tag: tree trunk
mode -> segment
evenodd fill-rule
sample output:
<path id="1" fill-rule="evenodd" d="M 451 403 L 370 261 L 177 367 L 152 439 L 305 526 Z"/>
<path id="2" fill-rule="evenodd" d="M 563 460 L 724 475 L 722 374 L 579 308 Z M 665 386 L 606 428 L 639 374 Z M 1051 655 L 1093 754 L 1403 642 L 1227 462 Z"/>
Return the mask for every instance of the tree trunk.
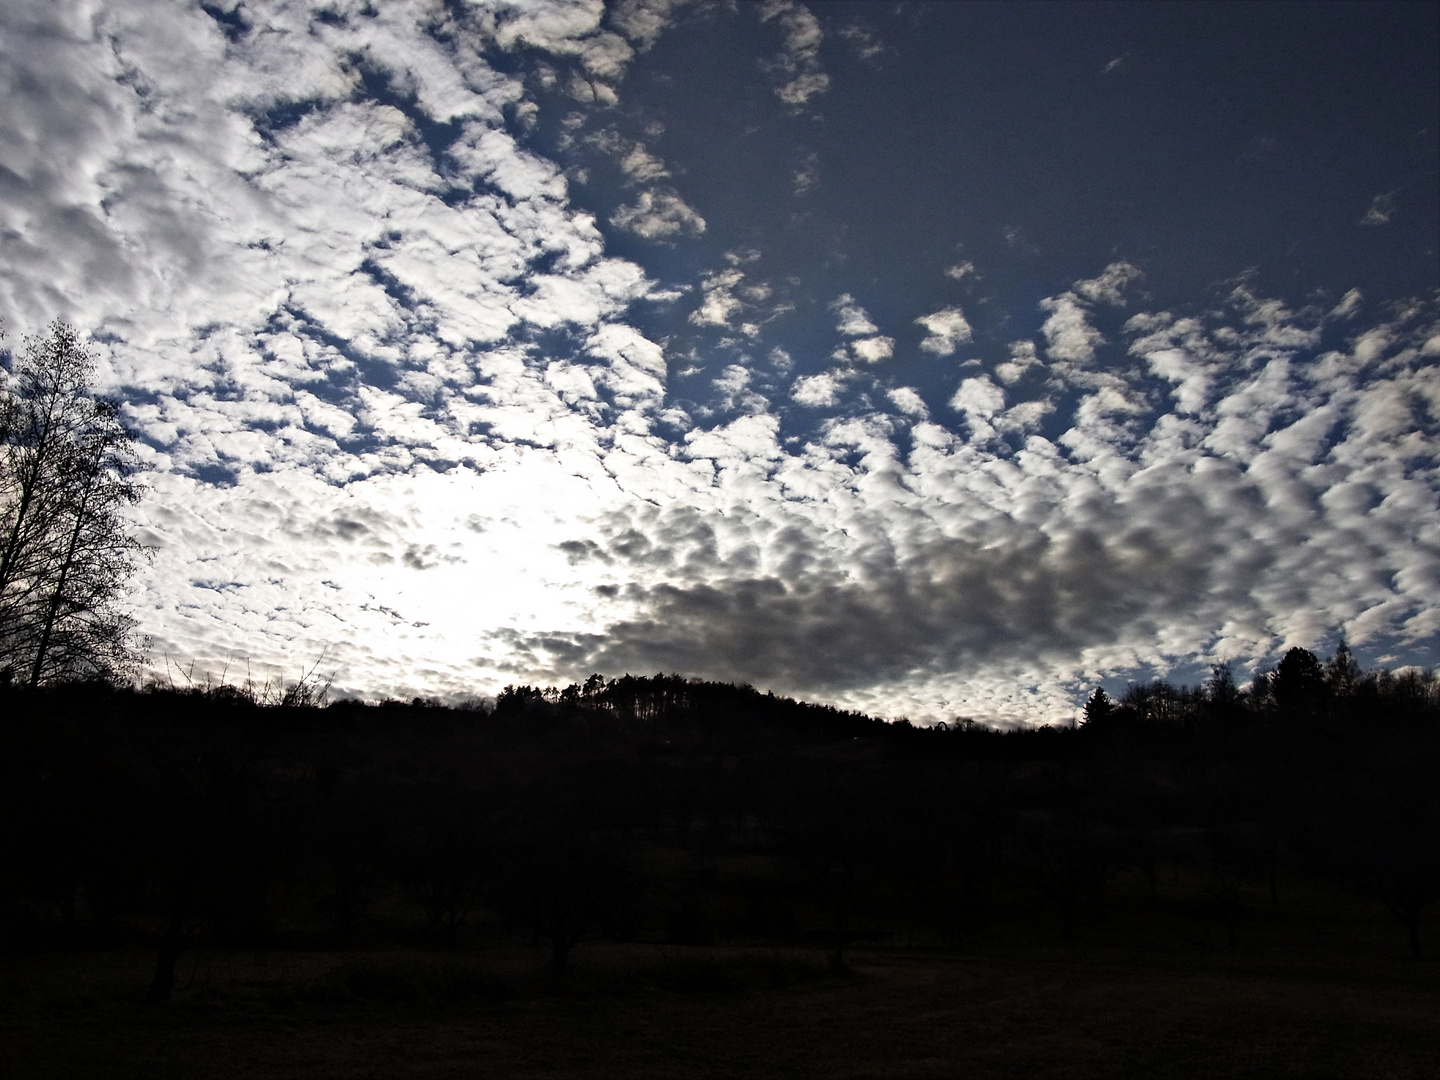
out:
<path id="1" fill-rule="evenodd" d="M 31 689 L 37 688 L 43 669 L 43 665 L 52 637 L 54 625 L 63 601 L 65 587 L 74 562 L 75 553 L 84 523 L 89 496 L 89 489 L 75 512 L 75 521 L 53 594 L 47 607 L 45 623 L 37 649 L 29 683 Z"/>

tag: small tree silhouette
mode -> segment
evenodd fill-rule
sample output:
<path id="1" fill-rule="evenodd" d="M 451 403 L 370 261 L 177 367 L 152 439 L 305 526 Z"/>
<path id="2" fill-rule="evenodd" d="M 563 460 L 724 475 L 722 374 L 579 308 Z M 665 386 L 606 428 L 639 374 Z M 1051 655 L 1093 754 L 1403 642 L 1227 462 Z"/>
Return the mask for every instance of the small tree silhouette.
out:
<path id="1" fill-rule="evenodd" d="M 95 360 L 75 329 L 56 321 L 45 338 L 27 338 L 13 374 L 0 383 L 0 665 L 6 681 L 24 679 L 30 686 L 67 677 L 113 677 L 132 667 L 135 659 L 130 642 L 131 621 L 117 605 L 142 548 L 128 533 L 121 509 L 139 500 L 141 489 L 131 478 L 135 468 L 133 437 L 122 425 L 116 404 L 90 392 Z"/>
<path id="2" fill-rule="evenodd" d="M 1308 650 L 1297 647 L 1289 650 L 1282 659 L 1271 679 L 1272 692 L 1281 717 L 1295 721 L 1312 718 L 1324 697 L 1326 687 L 1323 668 L 1317 657 Z"/>
<path id="3" fill-rule="evenodd" d="M 1102 726 L 1112 717 L 1115 707 L 1103 688 L 1097 686 L 1084 708 L 1082 723 L 1087 726 L 1092 725 Z"/>

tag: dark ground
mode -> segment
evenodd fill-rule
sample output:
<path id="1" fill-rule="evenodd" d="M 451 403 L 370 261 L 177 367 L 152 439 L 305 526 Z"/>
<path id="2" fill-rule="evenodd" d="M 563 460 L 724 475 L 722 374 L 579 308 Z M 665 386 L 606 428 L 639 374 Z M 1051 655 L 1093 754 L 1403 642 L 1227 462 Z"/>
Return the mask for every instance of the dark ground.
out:
<path id="1" fill-rule="evenodd" d="M 543 950 L 512 947 L 449 954 L 394 950 L 347 954 L 206 952 L 187 956 L 175 999 L 159 1008 L 141 1003 L 153 955 L 137 951 L 36 956 L 0 960 L 0 1067 L 10 1077 L 408 1078 L 413 1077 L 1248 1077 L 1419 1078 L 1440 1075 L 1440 962 L 1366 958 L 1347 948 L 1135 952 L 1098 943 L 1049 948 L 1016 945 L 961 952 L 857 948 L 848 975 L 828 972 L 821 951 L 597 944 L 581 948 L 564 983 L 546 982 Z"/>
<path id="2" fill-rule="evenodd" d="M 12 696 L 0 742 L 0 1080 L 111 1078 L 714 1077 L 1181 1077 L 1440 1078 L 1440 959 L 1440 886 L 1440 678 L 1370 674 L 1293 649 L 1274 675 L 1243 695 L 1223 679 L 1202 693 L 1149 685 L 1117 705 L 1093 699 L 1080 729 L 925 731 L 680 677 L 588 681 L 582 689 L 508 691 L 490 712 L 407 705 L 265 708 L 232 691 L 132 693 L 81 685 Z M 164 978 L 146 1003 L 159 946 L 183 944 L 172 995 Z M 578 937 L 563 978 L 548 974 Z M 826 960 L 839 939 L 849 966 Z"/>

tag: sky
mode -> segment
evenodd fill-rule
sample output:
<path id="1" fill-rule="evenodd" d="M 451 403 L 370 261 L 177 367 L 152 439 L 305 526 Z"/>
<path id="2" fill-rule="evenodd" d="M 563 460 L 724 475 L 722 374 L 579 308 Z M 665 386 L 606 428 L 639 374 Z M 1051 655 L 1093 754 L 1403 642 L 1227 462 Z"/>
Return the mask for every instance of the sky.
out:
<path id="1" fill-rule="evenodd" d="M 316 666 L 338 695 L 466 700 L 517 683 L 564 685 L 587 674 L 678 672 L 922 722 L 965 716 L 1006 725 L 1070 721 L 1092 687 L 1160 677 L 1194 683 L 1221 661 L 1245 678 L 1296 645 L 1326 653 L 1344 638 L 1367 665 L 1440 661 L 1440 6 L 1430 3 L 907 3 L 530 0 L 6 0 L 0 15 L 0 307 L 9 348 L 61 317 L 92 336 L 101 380 L 138 436 L 148 493 L 133 518 L 152 555 L 130 597 L 155 671 L 195 679 L 288 678 Z"/>

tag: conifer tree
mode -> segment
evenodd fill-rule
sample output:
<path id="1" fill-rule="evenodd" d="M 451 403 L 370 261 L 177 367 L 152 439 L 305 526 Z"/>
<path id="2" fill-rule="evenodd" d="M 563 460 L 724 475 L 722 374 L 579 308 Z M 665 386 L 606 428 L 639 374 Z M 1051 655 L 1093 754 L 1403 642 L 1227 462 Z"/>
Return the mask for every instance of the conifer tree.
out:
<path id="1" fill-rule="evenodd" d="M 1083 721 L 1084 725 L 1097 724 L 1102 725 L 1114 714 L 1114 705 L 1101 687 L 1097 686 L 1084 708 Z"/>

